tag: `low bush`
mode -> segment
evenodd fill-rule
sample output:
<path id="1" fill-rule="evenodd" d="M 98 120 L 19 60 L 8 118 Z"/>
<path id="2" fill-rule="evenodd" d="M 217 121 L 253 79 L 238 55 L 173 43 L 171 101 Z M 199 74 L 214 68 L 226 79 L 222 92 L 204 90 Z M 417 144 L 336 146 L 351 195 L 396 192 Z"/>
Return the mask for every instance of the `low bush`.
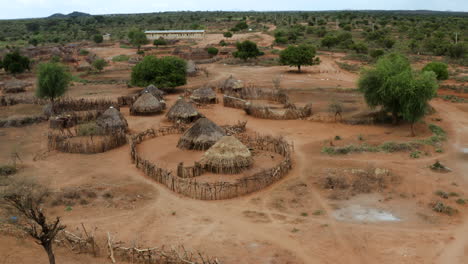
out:
<path id="1" fill-rule="evenodd" d="M 0 176 L 7 176 L 15 174 L 17 171 L 16 167 L 9 165 L 4 165 L 0 166 Z"/>
<path id="2" fill-rule="evenodd" d="M 80 136 L 95 136 L 100 134 L 101 133 L 100 129 L 95 122 L 91 122 L 87 123 L 81 124 L 77 126 L 77 135 Z"/>
<path id="3" fill-rule="evenodd" d="M 444 213 L 445 214 L 450 215 L 450 216 L 455 214 L 459 211 L 439 201 L 438 201 L 434 203 L 433 202 L 432 207 L 433 211 L 440 213 Z"/>
<path id="4" fill-rule="evenodd" d="M 112 59 L 113 62 L 125 62 L 129 60 L 130 58 L 129 56 L 125 55 L 116 55 L 118 56 L 114 56 Z"/>

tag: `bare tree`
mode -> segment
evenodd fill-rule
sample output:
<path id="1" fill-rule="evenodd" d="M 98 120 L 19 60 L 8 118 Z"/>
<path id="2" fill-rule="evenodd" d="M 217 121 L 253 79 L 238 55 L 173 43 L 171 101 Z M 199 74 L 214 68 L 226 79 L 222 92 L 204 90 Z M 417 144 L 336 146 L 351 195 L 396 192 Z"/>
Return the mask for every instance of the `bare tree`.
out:
<path id="1" fill-rule="evenodd" d="M 329 112 L 334 114 L 335 121 L 335 123 L 338 115 L 340 116 L 340 121 L 342 118 L 343 107 L 342 103 L 341 103 L 337 101 L 334 101 L 329 104 L 328 109 Z"/>
<path id="2" fill-rule="evenodd" d="M 48 193 L 44 189 L 37 185 L 33 184 L 20 185 L 16 184 L 15 186 L 13 183 L 10 189 L 13 190 L 3 195 L 3 198 L 6 202 L 6 204 L 11 206 L 27 219 L 27 223 L 21 225 L 24 230 L 43 247 L 47 254 L 50 264 L 55 264 L 55 257 L 53 251 L 53 241 L 58 233 L 66 227 L 60 223 L 60 219 L 58 216 L 54 221 L 49 222 L 41 206 L 44 199 Z"/>
<path id="3" fill-rule="evenodd" d="M 280 89 L 281 87 L 281 76 L 277 76 L 272 79 L 273 87 L 276 89 Z"/>

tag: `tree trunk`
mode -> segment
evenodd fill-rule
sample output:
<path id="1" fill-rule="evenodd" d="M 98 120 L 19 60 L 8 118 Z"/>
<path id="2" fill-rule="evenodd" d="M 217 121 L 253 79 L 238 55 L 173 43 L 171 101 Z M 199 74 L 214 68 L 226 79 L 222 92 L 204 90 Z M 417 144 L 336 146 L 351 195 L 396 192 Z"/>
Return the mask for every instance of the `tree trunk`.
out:
<path id="1" fill-rule="evenodd" d="M 300 74 L 301 70 L 301 65 L 298 65 L 298 71 Z"/>
<path id="2" fill-rule="evenodd" d="M 412 122 L 411 125 L 411 135 L 412 137 L 416 136 L 414 129 L 414 122 Z"/>
<path id="3" fill-rule="evenodd" d="M 392 123 L 393 125 L 397 125 L 398 123 L 398 113 L 396 112 L 392 112 Z"/>
<path id="4" fill-rule="evenodd" d="M 46 244 L 42 244 L 42 245 L 47 253 L 49 261 L 49 264 L 55 264 L 55 258 L 52 247 L 52 242 Z"/>

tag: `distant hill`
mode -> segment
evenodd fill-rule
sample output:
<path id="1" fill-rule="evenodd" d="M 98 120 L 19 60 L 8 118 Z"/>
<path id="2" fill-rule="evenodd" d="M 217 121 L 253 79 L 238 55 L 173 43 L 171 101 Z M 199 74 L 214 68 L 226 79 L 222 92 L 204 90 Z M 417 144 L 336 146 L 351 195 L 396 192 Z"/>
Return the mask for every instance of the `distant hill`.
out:
<path id="1" fill-rule="evenodd" d="M 75 11 L 71 13 L 66 15 L 59 13 L 54 14 L 48 17 L 49 18 L 58 18 L 75 17 L 80 17 L 91 16 L 90 14 L 76 11 Z"/>

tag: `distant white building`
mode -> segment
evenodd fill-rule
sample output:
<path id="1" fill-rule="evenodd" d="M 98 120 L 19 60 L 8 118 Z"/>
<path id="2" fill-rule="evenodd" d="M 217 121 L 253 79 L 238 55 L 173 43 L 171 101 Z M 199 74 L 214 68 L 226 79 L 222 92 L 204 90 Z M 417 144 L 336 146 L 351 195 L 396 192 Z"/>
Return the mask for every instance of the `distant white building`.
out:
<path id="1" fill-rule="evenodd" d="M 111 34 L 107 33 L 103 35 L 103 40 L 106 41 L 110 41 L 111 39 Z"/>
<path id="2" fill-rule="evenodd" d="M 147 30 L 149 31 L 145 31 L 145 33 L 148 39 L 152 40 L 161 38 L 166 39 L 195 39 L 204 38 L 205 36 L 205 30 Z"/>

